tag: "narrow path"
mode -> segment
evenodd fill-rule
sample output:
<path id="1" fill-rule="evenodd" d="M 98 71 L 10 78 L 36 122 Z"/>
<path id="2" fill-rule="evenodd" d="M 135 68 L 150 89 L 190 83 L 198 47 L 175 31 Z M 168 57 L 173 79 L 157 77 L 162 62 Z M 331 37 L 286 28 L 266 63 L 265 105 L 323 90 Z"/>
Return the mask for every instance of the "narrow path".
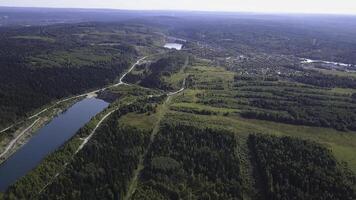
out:
<path id="1" fill-rule="evenodd" d="M 84 138 L 82 143 L 78 148 L 74 155 L 76 155 L 89 141 L 93 136 L 95 133 L 97 129 L 98 129 L 105 119 L 107 119 L 111 114 L 117 110 L 117 109 L 111 111 L 103 117 L 98 123 L 89 135 L 85 138 Z"/>
<path id="2" fill-rule="evenodd" d="M 7 154 L 10 149 L 11 151 L 11 149 L 20 138 L 30 129 L 40 120 L 40 118 L 36 120 L 29 126 L 24 130 L 15 138 L 11 141 L 4 151 L 0 154 L 0 158 Z"/>
<path id="3" fill-rule="evenodd" d="M 183 81 L 181 89 L 177 91 L 173 92 L 169 92 L 167 95 L 168 97 L 166 101 L 167 103 L 170 99 L 170 97 L 180 93 L 184 91 L 185 89 L 186 82 L 186 78 L 184 78 Z M 180 71 L 180 73 L 183 73 L 187 66 L 188 66 L 189 62 L 189 57 L 187 57 L 185 63 Z"/>
<path id="4" fill-rule="evenodd" d="M 149 149 L 150 149 L 153 142 L 159 130 L 160 126 L 161 119 L 163 118 L 168 108 L 167 107 L 167 101 L 162 105 L 161 109 L 158 114 L 158 119 L 154 126 L 153 130 L 152 130 L 149 143 L 147 147 L 139 159 L 139 163 L 136 169 L 133 174 L 133 177 L 130 182 L 129 185 L 127 192 L 123 200 L 129 200 L 135 192 L 137 188 L 139 177 L 139 176 L 141 172 L 144 168 L 144 160 L 147 155 Z"/>
<path id="5" fill-rule="evenodd" d="M 3 130 L 0 131 L 0 133 L 2 133 L 12 128 L 14 125 L 12 125 L 8 127 L 3 129 Z"/>
<path id="6" fill-rule="evenodd" d="M 181 89 L 177 91 L 168 93 L 167 96 L 172 96 L 182 92 L 184 89 L 185 91 L 185 85 L 186 79 L 184 79 L 182 85 Z"/>
<path id="7" fill-rule="evenodd" d="M 95 133 L 97 129 L 107 117 L 109 117 L 112 113 L 116 111 L 117 109 L 111 111 L 107 114 L 100 120 L 96 126 L 92 131 L 89 136 L 85 138 L 83 142 L 79 147 L 75 153 L 76 154 L 83 148 L 92 137 Z M 127 84 L 123 82 L 123 80 L 126 76 L 128 74 L 142 61 L 147 57 L 144 57 L 140 59 L 135 63 L 132 66 L 127 72 L 122 75 L 119 81 L 119 83 L 111 86 L 109 86 L 103 89 L 106 89 L 117 86 L 124 84 Z M 99 91 L 101 90 L 96 90 Z M 89 94 L 91 93 L 86 93 Z"/>
<path id="8" fill-rule="evenodd" d="M 130 200 L 135 192 L 136 191 L 139 179 L 139 176 L 141 172 L 144 168 L 144 160 L 146 157 L 150 148 L 153 143 L 158 132 L 159 132 L 161 119 L 163 118 L 166 113 L 168 109 L 167 105 L 170 100 L 171 97 L 184 91 L 185 89 L 186 79 L 184 79 L 180 90 L 174 92 L 170 92 L 166 95 L 168 96 L 166 100 L 163 104 L 159 113 L 158 114 L 158 119 L 151 134 L 149 143 L 143 154 L 141 155 L 139 159 L 139 163 L 136 169 L 133 174 L 133 177 L 130 182 L 129 185 L 127 192 L 123 200 Z M 187 66 L 189 62 L 189 61 L 188 57 L 181 71 L 185 71 L 184 70 Z"/>
<path id="9" fill-rule="evenodd" d="M 238 145 L 236 151 L 240 158 L 240 165 L 242 185 L 243 189 L 242 188 L 242 193 L 243 199 L 247 200 L 256 199 L 260 199 L 262 198 L 257 198 L 258 193 L 256 189 L 256 183 L 254 177 L 251 160 L 251 152 L 249 151 L 248 142 L 248 135 L 244 134 L 239 134 L 237 138 L 236 137 L 236 142 Z"/>
<path id="10" fill-rule="evenodd" d="M 110 87 L 114 87 L 122 84 L 127 84 L 123 82 L 123 80 L 126 76 L 128 74 L 139 64 L 141 64 L 139 63 L 148 57 L 146 56 L 140 59 L 134 64 L 132 66 L 127 72 L 123 74 L 119 81 L 119 83 L 112 86 Z"/>
<path id="11" fill-rule="evenodd" d="M 86 138 L 82 139 L 83 141 L 81 145 L 80 145 L 76 151 L 72 156 L 70 160 L 72 160 L 75 156 L 75 155 L 79 153 L 79 151 L 83 149 L 84 147 L 94 135 L 96 131 L 105 120 L 106 119 L 114 112 L 119 109 L 114 109 L 116 110 L 113 110 L 108 113 L 102 118 L 91 132 Z M 61 171 L 56 174 L 55 175 L 39 192 L 38 195 L 40 195 L 48 186 L 52 184 L 57 177 L 64 172 L 69 163 L 70 162 L 66 162 L 63 167 Z"/>

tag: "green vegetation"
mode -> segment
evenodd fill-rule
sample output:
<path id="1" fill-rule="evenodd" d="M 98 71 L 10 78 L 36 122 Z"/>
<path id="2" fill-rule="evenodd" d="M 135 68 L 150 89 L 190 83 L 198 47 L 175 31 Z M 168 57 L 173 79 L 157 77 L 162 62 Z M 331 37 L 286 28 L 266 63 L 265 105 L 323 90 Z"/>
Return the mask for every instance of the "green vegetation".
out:
<path id="1" fill-rule="evenodd" d="M 296 111 L 302 111 L 304 105 L 309 109 L 308 114 L 316 119 L 327 117 L 326 119 L 334 119 L 335 116 L 344 116 L 346 120 L 349 116 L 343 115 L 343 112 L 349 113 L 350 107 L 344 107 L 342 111 L 338 105 L 343 105 L 354 106 L 349 93 L 343 91 L 326 89 L 284 81 L 264 81 L 258 77 L 251 79 L 243 80 L 233 73 L 217 67 L 213 67 L 205 61 L 197 61 L 193 67 L 189 67 L 186 71 L 188 77 L 187 84 L 190 89 L 186 90 L 181 94 L 173 98 L 170 107 L 170 111 L 167 115 L 166 119 L 173 123 L 177 122 L 191 125 L 231 130 L 243 135 L 257 133 L 266 133 L 281 136 L 287 136 L 296 137 L 313 141 L 324 145 L 331 150 L 333 154 L 339 162 L 346 162 L 351 169 L 356 173 L 356 160 L 353 152 L 356 151 L 356 136 L 355 132 L 349 131 L 337 131 L 332 129 L 301 125 L 292 125 L 296 123 L 288 123 L 270 118 L 266 118 L 267 121 L 245 118 L 241 118 L 244 112 L 250 111 L 263 112 L 276 115 L 280 113 L 289 116 L 288 112 L 282 110 L 293 109 L 281 103 L 279 105 L 275 102 L 285 102 L 289 104 L 300 104 L 300 107 L 296 107 Z M 270 105 L 278 105 L 281 110 L 277 110 L 267 109 Z M 325 106 L 319 103 L 307 106 L 307 102 L 325 102 Z M 259 106 L 249 102 L 268 102 Z M 334 113 L 329 115 L 321 115 L 328 112 Z M 334 120 L 341 124 L 346 122 Z M 353 117 L 353 112 L 349 115 Z M 223 89 L 215 89 L 218 87 Z M 333 109 L 329 109 L 332 105 Z"/>
<path id="2" fill-rule="evenodd" d="M 32 40 L 37 40 L 41 41 L 48 42 L 52 43 L 55 42 L 55 39 L 49 37 L 39 36 L 14 36 L 10 38 L 17 39 Z"/>
<path id="3" fill-rule="evenodd" d="M 60 198 L 71 199 L 114 199 L 121 198 L 125 192 L 132 173 L 139 161 L 139 156 L 143 151 L 147 144 L 149 135 L 148 131 L 140 131 L 134 128 L 122 128 L 114 124 L 117 118 L 114 117 L 105 125 L 103 129 L 99 129 L 97 133 L 98 136 L 93 138 L 85 148 L 76 155 L 76 159 L 67 167 L 66 171 L 62 174 L 42 194 L 41 199 L 56 199 Z"/>
<path id="4" fill-rule="evenodd" d="M 309 86 L 286 82 L 275 82 L 255 80 L 249 81 L 241 80 L 241 78 L 237 77 L 235 93 L 236 92 L 235 98 L 244 103 L 245 107 L 241 113 L 242 117 L 269 120 L 285 123 L 299 124 L 306 125 L 326 127 L 331 127 L 340 130 L 356 130 L 356 105 L 348 95 L 336 93 L 332 94 L 327 90 L 321 88 L 317 88 Z"/>
<path id="5" fill-rule="evenodd" d="M 0 64 L 4 73 L 0 74 L 0 128 L 23 117 L 49 102 L 113 83 L 138 57 L 147 56 L 145 60 L 134 68 L 124 79 L 131 85 L 121 85 L 98 92 L 99 97 L 111 103 L 109 107 L 97 116 L 60 149 L 45 159 L 39 166 L 8 189 L 0 199 L 221 199 L 279 199 L 352 200 L 356 198 L 356 81 L 354 72 L 356 60 L 352 53 L 355 49 L 354 28 L 350 25 L 345 31 L 339 23 L 328 24 L 316 17 L 301 26 L 297 20 L 271 18 L 264 16 L 263 22 L 258 16 L 241 18 L 237 16 L 205 17 L 203 21 L 198 17 L 184 17 L 132 19 L 128 22 L 63 24 L 40 27 L 0 29 L 0 43 L 8 47 L 0 50 Z M 80 152 L 74 153 L 104 115 L 115 110 L 104 122 Z M 182 51 L 164 49 L 162 45 L 167 41 L 183 42 L 184 46 Z M 307 58 L 352 63 L 347 65 L 328 63 L 304 63 L 302 58 Z M 183 37 L 187 42 L 167 36 Z M 184 90 L 174 93 L 182 87 L 184 80 Z"/>
<path id="6" fill-rule="evenodd" d="M 201 129 L 189 126 L 184 126 L 168 124 L 163 124 L 153 143 L 145 160 L 144 169 L 140 178 L 137 190 L 133 196 L 133 199 L 242 199 L 241 178 L 239 167 L 239 161 L 236 143 L 236 139 L 233 134 L 228 132 L 209 129 Z"/>
<path id="7" fill-rule="evenodd" d="M 350 200 L 356 198 L 356 177 L 350 172 L 340 166 L 326 149 L 314 143 L 285 137 L 281 138 L 259 135 L 250 135 L 249 142 L 257 162 L 257 168 L 262 177 L 264 187 L 263 189 L 266 193 L 267 199 L 331 199 Z"/>
<path id="8" fill-rule="evenodd" d="M 87 47 L 83 48 L 73 49 L 69 51 L 57 51 L 50 54 L 38 55 L 34 57 L 30 57 L 28 61 L 33 67 L 37 68 L 50 67 L 48 68 L 57 67 L 74 67 L 78 68 L 83 67 L 101 67 L 108 68 L 115 64 L 119 62 L 119 60 L 123 57 L 119 54 L 123 54 L 123 51 L 120 50 L 121 46 L 113 47 L 98 47 L 94 46 L 90 48 Z M 132 49 L 126 49 L 129 51 L 135 51 Z"/>
<path id="9" fill-rule="evenodd" d="M 109 185 L 102 185 L 102 189 L 95 194 L 89 193 L 66 193 L 67 198 L 90 197 L 95 199 L 103 197 L 107 198 L 111 195 L 124 195 L 125 188 L 135 167 L 138 163 L 138 159 L 148 142 L 150 134 L 150 129 L 139 129 L 119 123 L 118 119 L 123 116 L 129 113 L 153 113 L 157 106 L 155 102 L 148 104 L 149 99 L 139 99 L 133 103 L 127 105 L 125 100 L 121 100 L 122 103 L 119 109 L 112 114 L 97 130 L 94 136 L 86 146 L 76 154 L 75 153 L 82 142 L 82 138 L 87 137 L 94 128 L 100 119 L 113 108 L 111 106 L 105 111 L 97 116 L 88 124 L 84 127 L 65 145 L 45 159 L 38 167 L 29 174 L 21 179 L 14 185 L 9 188 L 5 194 L 5 199 L 35 199 L 40 198 L 41 194 L 45 200 L 49 196 L 48 192 L 53 189 L 59 193 L 53 193 L 53 198 L 57 198 L 68 191 L 68 178 L 73 179 L 71 189 L 75 190 L 76 186 L 82 186 L 90 177 L 96 179 L 92 175 L 94 168 L 98 170 L 98 176 L 104 172 L 108 175 L 99 183 L 106 183 Z M 73 169 L 78 171 L 86 169 L 87 175 L 73 174 Z M 115 160 L 117 167 L 112 168 Z M 126 180 L 126 182 L 119 182 L 116 180 Z M 57 179 L 56 174 L 61 174 Z M 114 169 L 122 169 L 118 172 Z M 128 151 L 129 145 L 132 150 Z M 104 160 L 103 155 L 107 155 Z M 95 168 L 92 163 L 96 163 Z M 66 184 L 61 184 L 64 180 Z M 79 178 L 81 184 L 78 184 Z M 87 190 L 89 192 L 95 190 Z M 91 153 L 95 150 L 96 153 Z M 100 160 L 97 155 L 100 155 Z"/>
<path id="10" fill-rule="evenodd" d="M 146 63 L 141 65 L 137 67 L 133 73 L 129 74 L 126 78 L 127 81 L 133 83 L 137 83 L 145 87 L 151 88 L 155 88 L 163 90 L 171 90 L 175 89 L 180 88 L 181 84 L 177 84 L 176 81 L 174 85 L 166 80 L 171 80 L 172 75 L 178 72 L 187 65 L 188 55 L 181 52 L 176 51 L 172 51 L 160 57 L 156 60 L 151 63 Z M 182 82 L 182 79 L 178 80 Z"/>

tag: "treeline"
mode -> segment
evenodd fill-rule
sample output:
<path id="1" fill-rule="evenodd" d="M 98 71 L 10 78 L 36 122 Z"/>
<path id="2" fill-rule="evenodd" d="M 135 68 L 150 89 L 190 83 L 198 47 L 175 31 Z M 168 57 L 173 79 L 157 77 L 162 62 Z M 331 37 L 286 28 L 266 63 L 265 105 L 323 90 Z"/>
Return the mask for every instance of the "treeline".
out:
<path id="1" fill-rule="evenodd" d="M 312 72 L 301 75 L 291 75 L 290 78 L 295 81 L 306 84 L 308 84 L 321 87 L 332 88 L 338 87 L 341 88 L 351 88 L 356 89 L 356 79 L 351 77 L 345 77 L 334 75 L 328 75 L 316 72 Z"/>
<path id="2" fill-rule="evenodd" d="M 266 199 L 273 200 L 286 200 L 290 199 L 307 200 L 351 200 L 356 199 L 356 178 L 353 174 L 338 163 L 328 150 L 315 143 L 287 137 L 278 138 L 278 137 L 262 135 L 250 135 L 248 142 L 257 163 L 257 169 L 261 175 L 263 191 L 265 191 Z"/>
<path id="3" fill-rule="evenodd" d="M 202 129 L 193 126 L 177 125 L 163 123 L 149 151 L 144 163 L 144 168 L 140 177 L 137 190 L 133 196 L 133 199 L 214 199 L 242 199 L 242 191 L 240 169 L 240 163 L 237 150 L 236 138 L 232 133 L 221 130 L 215 130 L 207 128 Z"/>
<path id="4" fill-rule="evenodd" d="M 251 80 L 245 81 L 240 80 L 236 82 L 236 89 L 237 93 L 235 96 L 236 99 L 244 102 L 241 113 L 241 117 L 266 120 L 292 124 L 301 125 L 305 125 L 323 127 L 329 127 L 344 131 L 349 130 L 356 130 L 356 105 L 351 96 L 334 94 L 327 90 L 323 90 L 319 88 L 300 86 L 290 83 L 289 84 L 280 82 L 260 81 Z"/>

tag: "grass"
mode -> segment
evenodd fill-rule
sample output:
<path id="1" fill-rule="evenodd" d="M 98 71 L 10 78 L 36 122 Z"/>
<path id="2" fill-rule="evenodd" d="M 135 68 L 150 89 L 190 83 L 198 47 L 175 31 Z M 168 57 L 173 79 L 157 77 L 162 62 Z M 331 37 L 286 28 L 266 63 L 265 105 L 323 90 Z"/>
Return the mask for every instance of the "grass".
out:
<path id="1" fill-rule="evenodd" d="M 176 73 L 171 76 L 165 80 L 164 81 L 168 83 L 174 87 L 176 89 L 180 88 L 182 84 L 182 82 L 186 76 L 187 75 L 181 72 L 180 73 Z"/>
<path id="2" fill-rule="evenodd" d="M 356 93 L 356 89 L 346 88 L 333 88 L 329 91 L 332 93 L 342 94 L 346 95 L 350 95 L 354 93 Z"/>
<path id="3" fill-rule="evenodd" d="M 196 96 L 199 92 L 200 91 L 187 89 L 183 91 L 182 95 L 178 95 L 172 98 L 172 103 L 179 103 L 183 102 L 188 103 L 193 103 L 197 102 L 198 98 Z"/>
<path id="4" fill-rule="evenodd" d="M 323 145 L 331 150 L 336 159 L 340 162 L 346 162 L 351 170 L 356 173 L 356 157 L 354 152 L 356 152 L 356 132 L 344 132 L 329 128 L 303 126 L 287 124 L 269 121 L 249 119 L 242 118 L 235 114 L 227 116 L 219 115 L 200 115 L 189 113 L 179 111 L 179 108 L 197 110 L 207 110 L 220 113 L 232 112 L 235 113 L 240 109 L 233 109 L 229 107 L 218 107 L 212 105 L 197 103 L 202 98 L 220 98 L 226 102 L 237 94 L 241 94 L 242 91 L 235 91 L 230 86 L 234 78 L 234 73 L 227 71 L 223 68 L 210 66 L 201 62 L 199 66 L 195 65 L 186 69 L 184 73 L 194 76 L 194 84 L 182 93 L 173 98 L 169 106 L 171 110 L 167 114 L 165 120 L 174 123 L 185 123 L 199 126 L 230 130 L 244 137 L 253 133 L 272 134 L 270 135 L 297 137 L 297 138 L 314 141 Z M 303 87 L 301 92 L 306 92 L 311 95 L 328 95 L 332 96 L 333 94 L 346 95 L 353 93 L 356 90 L 336 88 L 329 90 L 326 89 Z M 292 87 L 288 81 L 284 86 L 267 86 L 263 89 L 271 89 L 275 90 L 279 87 Z M 217 85 L 221 85 L 220 89 L 211 89 Z M 179 74 L 174 79 L 184 76 L 184 74 Z M 198 97 L 197 94 L 204 94 L 204 97 Z M 249 87 L 259 88 L 259 85 Z"/>
<path id="5" fill-rule="evenodd" d="M 315 69 L 318 71 L 324 74 L 331 75 L 335 75 L 343 77 L 351 77 L 356 78 L 356 73 L 354 72 L 347 72 L 334 70 L 320 69 Z"/>
<path id="6" fill-rule="evenodd" d="M 238 110 L 237 109 L 223 108 L 211 107 L 213 106 L 199 104 L 193 103 L 175 103 L 171 105 L 171 108 L 180 110 L 179 109 L 181 108 L 184 109 L 199 110 L 197 111 L 205 110 L 217 113 L 223 113 L 221 114 L 227 113 L 231 113 L 238 112 Z"/>
<path id="7" fill-rule="evenodd" d="M 40 36 L 14 36 L 10 38 L 14 39 L 18 39 L 33 40 L 43 41 L 45 42 L 54 43 L 56 40 L 52 38 L 48 37 Z"/>
<path id="8" fill-rule="evenodd" d="M 221 67 L 201 66 L 194 66 L 190 68 L 188 68 L 187 72 L 188 74 L 192 74 L 195 76 L 196 82 L 197 80 L 196 85 L 197 85 L 206 89 L 210 89 L 212 87 L 219 85 L 223 88 L 225 89 L 229 89 L 229 84 L 233 81 L 235 73 L 228 71 Z"/>
<path id="9" fill-rule="evenodd" d="M 152 114 L 150 115 L 144 114 L 130 113 L 120 118 L 119 123 L 120 123 L 131 126 L 141 129 L 148 130 L 152 129 L 157 120 L 157 115 Z"/>
<path id="10" fill-rule="evenodd" d="M 285 136 L 296 137 L 301 139 L 310 140 L 317 142 L 332 150 L 332 153 L 339 162 L 346 162 L 352 171 L 356 172 L 356 157 L 354 153 L 356 150 L 356 132 L 343 132 L 328 128 L 324 128 L 292 125 L 273 122 L 260 120 L 246 119 L 236 116 L 206 115 L 199 115 L 174 111 L 170 111 L 167 116 L 166 120 L 173 121 L 177 123 L 182 123 L 195 124 L 199 126 L 203 126 L 222 129 L 226 129 L 234 132 L 238 134 L 246 135 L 256 133 L 268 134 L 280 136 Z"/>

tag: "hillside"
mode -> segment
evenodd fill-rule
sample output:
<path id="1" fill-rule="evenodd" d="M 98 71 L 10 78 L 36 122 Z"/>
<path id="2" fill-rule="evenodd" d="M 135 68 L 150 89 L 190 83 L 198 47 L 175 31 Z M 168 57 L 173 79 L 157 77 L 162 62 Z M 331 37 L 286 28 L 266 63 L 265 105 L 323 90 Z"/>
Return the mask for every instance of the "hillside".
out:
<path id="1" fill-rule="evenodd" d="M 104 108 L 85 125 L 58 148 L 51 152 L 24 176 L 19 178 L 0 194 L 0 199 L 177 199 L 209 199 L 284 200 L 293 199 L 328 200 L 356 200 L 356 76 L 355 61 L 352 55 L 356 48 L 353 28 L 331 33 L 329 29 L 337 19 L 314 16 L 305 24 L 289 18 L 270 16 L 256 16 L 188 14 L 181 13 L 174 17 L 155 16 L 133 19 L 123 22 L 56 24 L 34 27 L 9 27 L 0 29 L 0 43 L 7 46 L 0 50 L 0 66 L 5 73 L 0 73 L 0 128 L 18 122 L 0 136 L 2 148 L 22 131 L 37 119 L 51 121 L 56 115 L 60 116 L 75 103 L 87 98 L 95 98 L 105 100 L 109 106 Z M 165 42 L 174 42 L 183 44 L 182 50 L 163 48 Z M 32 128 L 24 143 L 32 138 L 39 127 Z M 27 118 L 41 108 L 47 109 L 32 118 Z M 64 102 L 52 103 L 69 97 L 74 98 Z M 316 26 L 318 17 L 324 20 Z"/>

